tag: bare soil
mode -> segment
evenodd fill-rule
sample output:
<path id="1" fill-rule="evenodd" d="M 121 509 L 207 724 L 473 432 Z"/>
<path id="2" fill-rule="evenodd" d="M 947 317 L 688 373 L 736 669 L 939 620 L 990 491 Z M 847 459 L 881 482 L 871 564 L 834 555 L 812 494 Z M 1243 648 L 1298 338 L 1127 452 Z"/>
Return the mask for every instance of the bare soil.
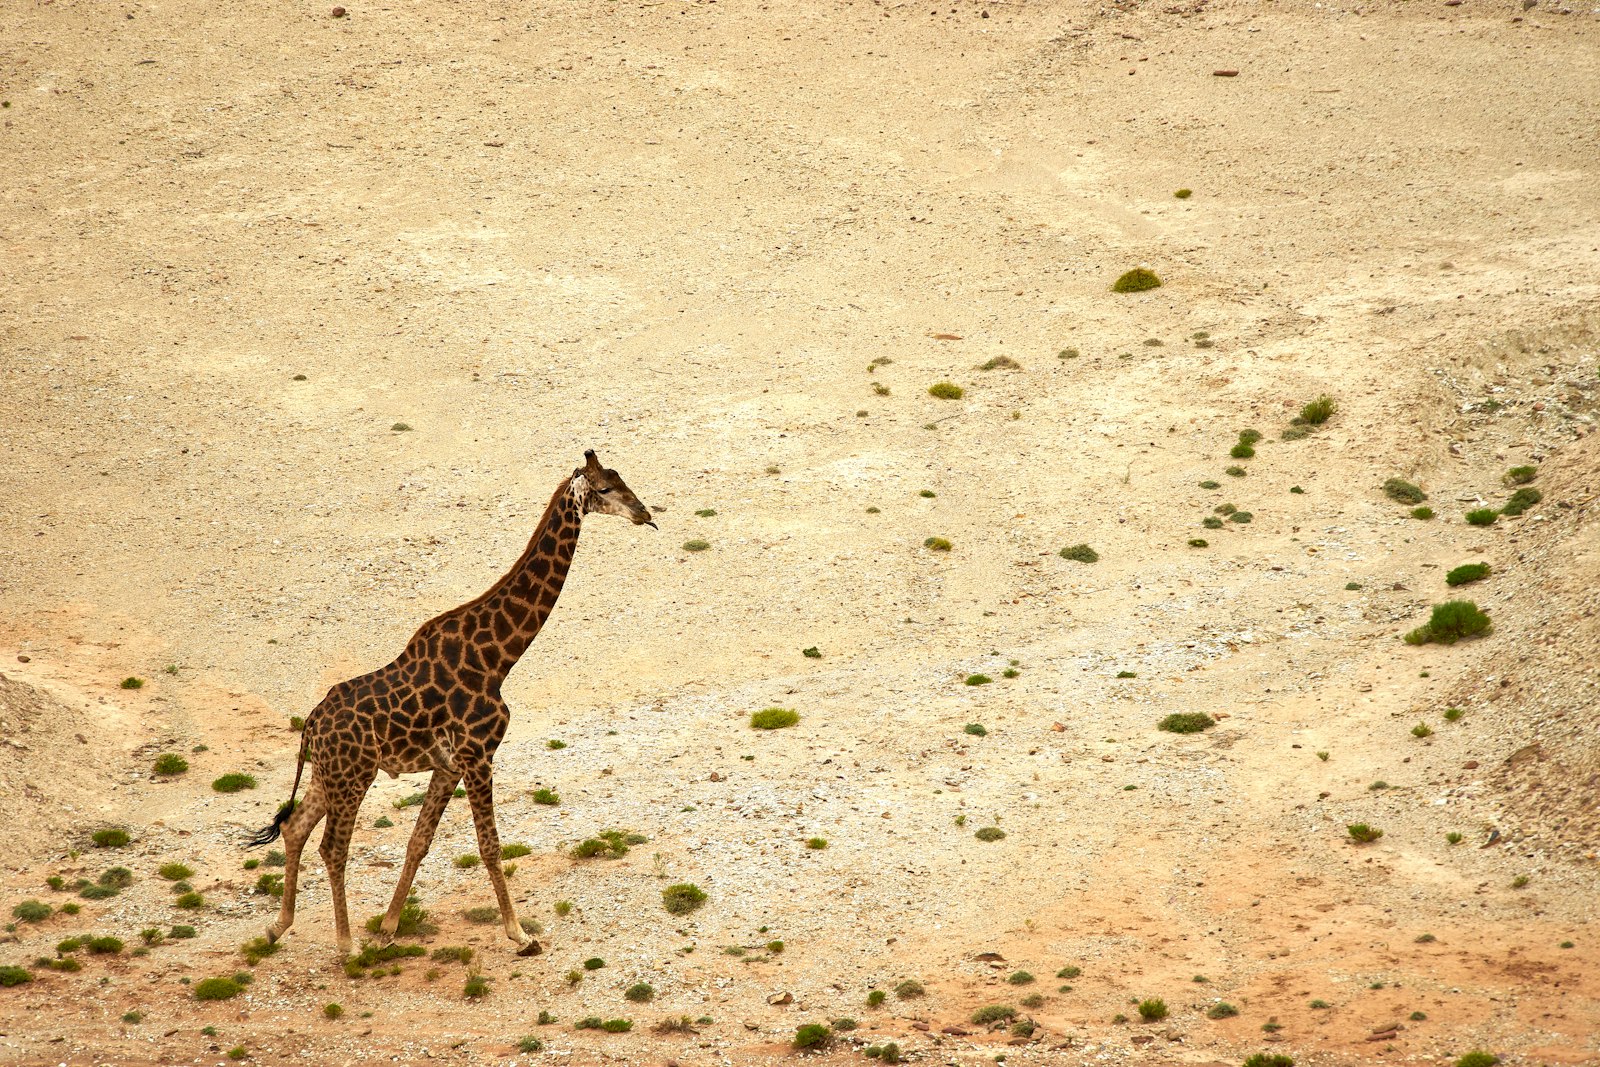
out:
<path id="1" fill-rule="evenodd" d="M 796 1026 L 851 1017 L 824 1063 L 894 1040 L 915 1063 L 1234 1064 L 1263 1049 L 1312 1065 L 1446 1062 L 1479 1048 L 1519 1065 L 1600 1063 L 1598 679 L 1600 488 L 1600 12 L 1477 0 L 1451 4 L 619 2 L 327 5 L 27 2 L 0 5 L 0 428 L 0 885 L 56 909 L 5 934 L 0 961 L 33 977 L 0 991 L 0 1063 L 420 1062 L 741 1064 L 789 1059 Z M 400 960 L 400 973 L 348 978 L 335 954 L 325 874 L 311 856 L 298 921 L 278 953 L 250 968 L 238 953 L 276 909 L 238 845 L 287 797 L 302 716 L 333 682 L 387 662 L 420 621 L 486 588 L 518 555 L 553 488 L 594 447 L 659 514 L 660 533 L 592 517 L 560 605 L 505 690 L 518 716 L 496 762 L 501 837 L 530 845 L 511 882 L 548 949 L 531 960 L 463 913 L 492 902 L 463 807 L 448 812 L 418 885 L 438 930 L 419 944 L 473 947 L 472 963 Z M 414 817 L 412 776 L 373 787 L 350 865 L 355 917 L 383 909 Z M 1491 613 L 1493 634 L 1448 645 L 1403 643 L 1436 604 L 1460 595 Z M 1538 505 L 1484 527 L 1463 513 L 1506 502 L 1508 467 L 1537 464 Z M 576 861 L 570 845 L 608 826 L 648 837 L 621 859 Z M 1379 488 L 1393 476 L 1421 485 L 1437 517 L 1419 520 Z M 193 982 L 246 970 L 254 979 L 234 1000 L 196 1001 Z M 1300 406 L 1327 393 L 1339 407 L 1314 433 L 1283 440 Z M 80 900 L 71 887 L 123 865 L 135 880 L 116 897 Z M 181 860 L 206 906 L 185 911 L 156 869 Z M 710 895 L 691 916 L 668 915 L 660 890 L 686 880 Z M 968 1022 L 986 1004 L 1013 1005 L 1033 1033 Z M 1216 725 L 1188 736 L 1156 729 L 1166 714 L 1201 711 Z M 1143 264 L 1163 287 L 1114 296 L 1113 280 Z M 120 954 L 56 949 L 86 933 L 122 938 Z M 752 731 L 751 711 L 795 708 L 795 728 Z M 1447 569 L 1488 561 L 1490 578 L 1452 591 Z M 633 1020 L 631 1034 L 573 1028 L 584 1017 Z M 228 795 L 209 783 L 237 770 L 259 787 Z M 126 826 L 131 845 L 96 849 L 91 833 Z M 185 755 L 186 775 L 154 776 L 161 752 Z M 1243 429 L 1262 433 L 1252 459 L 1228 455 Z M 1133 1002 L 1161 997 L 1168 1017 L 1144 1023 Z M 912 978 L 926 994 L 866 1003 Z M 197 931 L 142 948 L 141 929 Z"/>

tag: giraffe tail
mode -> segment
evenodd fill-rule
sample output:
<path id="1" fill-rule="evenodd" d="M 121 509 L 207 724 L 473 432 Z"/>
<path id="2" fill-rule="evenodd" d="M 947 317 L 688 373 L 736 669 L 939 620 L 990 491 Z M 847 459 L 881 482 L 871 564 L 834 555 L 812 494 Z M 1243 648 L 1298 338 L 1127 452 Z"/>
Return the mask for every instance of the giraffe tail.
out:
<path id="1" fill-rule="evenodd" d="M 305 747 L 302 743 L 298 759 L 296 773 L 289 800 L 281 806 L 271 824 L 246 840 L 244 847 L 248 849 L 258 848 L 278 840 L 283 825 L 293 813 L 297 805 L 295 798 L 306 759 Z"/>

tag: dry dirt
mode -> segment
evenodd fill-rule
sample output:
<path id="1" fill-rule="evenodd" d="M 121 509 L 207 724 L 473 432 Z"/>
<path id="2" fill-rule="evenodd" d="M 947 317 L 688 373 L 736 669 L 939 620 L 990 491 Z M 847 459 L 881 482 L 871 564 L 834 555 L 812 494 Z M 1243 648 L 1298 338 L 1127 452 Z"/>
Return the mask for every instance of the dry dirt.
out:
<path id="1" fill-rule="evenodd" d="M 0 434 L 0 778 L 5 902 L 73 903 L 72 882 L 126 865 L 134 885 L 7 934 L 0 957 L 34 979 L 0 991 L 3 1063 L 415 1062 L 740 1064 L 785 1059 L 797 1024 L 854 1016 L 827 1063 L 891 1039 L 926 1064 L 1233 1064 L 1265 1048 L 1309 1065 L 1448 1062 L 1477 1047 L 1519 1065 L 1600 1063 L 1596 689 L 1600 458 L 1600 11 L 1513 2 L 1120 4 L 627 2 L 323 4 L 15 1 L 0 6 Z M 532 846 L 511 882 L 549 949 L 530 961 L 462 912 L 491 902 L 463 809 L 449 812 L 418 883 L 441 945 L 472 945 L 490 994 L 468 1001 L 463 965 L 406 960 L 398 977 L 341 974 L 321 864 L 309 862 L 298 925 L 236 1000 L 197 1003 L 187 982 L 247 969 L 238 952 L 273 912 L 238 845 L 287 795 L 301 716 L 332 682 L 387 662 L 422 619 L 478 593 L 515 559 L 553 488 L 590 446 L 659 511 L 660 533 L 593 518 L 555 615 L 505 689 L 518 717 L 498 761 L 501 836 Z M 351 859 L 354 915 L 382 909 L 412 820 L 417 777 L 375 785 Z M 1483 559 L 1494 574 L 1464 591 L 1494 616 L 1493 635 L 1448 646 L 1400 641 L 1449 595 L 1443 571 Z M 1537 462 L 1543 501 L 1521 517 L 1470 527 L 1463 511 L 1504 502 L 1507 467 Z M 34 964 L 78 933 L 116 934 L 129 947 L 67 973 Z M 647 835 L 624 859 L 576 861 L 564 849 L 604 826 Z M 1340 409 L 1310 437 L 1279 439 L 1301 404 L 1328 392 Z M 662 877 L 703 886 L 710 901 L 686 919 L 661 909 Z M 180 911 L 156 867 L 183 860 L 208 906 Z M 1379 489 L 1392 476 L 1421 484 L 1439 516 L 1423 522 Z M 1035 1019 L 1031 1039 L 966 1022 L 994 1002 Z M 766 705 L 799 710 L 795 729 L 758 734 L 747 716 Z M 1166 285 L 1119 297 L 1110 282 L 1144 262 Z M 1180 710 L 1218 717 L 1202 735 L 1155 729 Z M 228 796 L 209 787 L 222 772 L 249 771 L 260 787 Z M 572 1028 L 587 1015 L 635 1020 L 629 1035 Z M 131 846 L 93 849 L 91 830 L 126 825 Z M 197 928 L 136 955 L 140 929 Z M 1143 1024 L 1129 1001 L 1163 997 L 1170 1017 Z M 157 780 L 153 758 L 184 752 L 189 773 Z M 1227 455 L 1243 428 L 1263 433 L 1253 460 Z M 865 1001 L 912 978 L 926 997 Z M 1200 525 L 1227 502 L 1255 521 Z M 1386 831 L 1372 845 L 1346 839 L 1358 820 Z M 1099 551 L 1091 565 L 1057 555 L 1077 542 Z M 927 394 L 940 379 L 966 387 L 957 402 Z M 651 1032 L 684 1015 L 697 1033 Z"/>

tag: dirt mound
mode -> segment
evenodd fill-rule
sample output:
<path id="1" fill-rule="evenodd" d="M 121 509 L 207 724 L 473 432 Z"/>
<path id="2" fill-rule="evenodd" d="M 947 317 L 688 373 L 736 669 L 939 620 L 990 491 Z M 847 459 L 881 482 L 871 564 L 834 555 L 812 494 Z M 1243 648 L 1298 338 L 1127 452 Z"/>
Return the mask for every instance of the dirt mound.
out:
<path id="1" fill-rule="evenodd" d="M 0 819 L 0 854 L 7 857 L 46 854 L 82 844 L 90 831 L 118 821 L 126 809 L 107 773 L 109 762 L 120 757 L 120 746 L 107 734 L 107 716 L 97 715 L 91 702 L 73 703 L 12 677 L 0 673 L 0 794 L 9 806 L 26 805 L 26 817 Z"/>

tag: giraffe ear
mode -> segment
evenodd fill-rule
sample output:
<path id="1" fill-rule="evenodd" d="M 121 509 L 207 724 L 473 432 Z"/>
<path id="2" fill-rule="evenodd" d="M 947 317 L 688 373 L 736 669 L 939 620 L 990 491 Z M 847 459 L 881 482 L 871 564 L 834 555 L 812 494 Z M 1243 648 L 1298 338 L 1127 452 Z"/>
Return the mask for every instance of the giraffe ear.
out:
<path id="1" fill-rule="evenodd" d="M 585 451 L 585 466 L 587 471 L 591 473 L 596 473 L 600 471 L 601 467 L 593 449 Z"/>

